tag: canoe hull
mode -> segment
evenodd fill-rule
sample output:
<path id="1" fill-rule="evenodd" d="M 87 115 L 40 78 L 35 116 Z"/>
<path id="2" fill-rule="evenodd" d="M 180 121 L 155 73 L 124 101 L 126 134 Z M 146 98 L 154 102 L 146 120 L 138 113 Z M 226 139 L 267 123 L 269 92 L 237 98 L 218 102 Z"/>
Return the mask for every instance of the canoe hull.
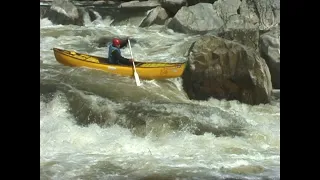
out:
<path id="1" fill-rule="evenodd" d="M 76 67 L 86 67 L 94 69 L 101 70 L 108 73 L 124 76 L 128 76 L 132 77 L 134 72 L 132 66 L 107 64 L 107 58 L 99 57 L 80 53 L 72 51 L 64 50 L 56 48 L 53 48 L 55 58 L 58 62 L 67 66 Z M 186 63 L 165 63 L 143 62 L 135 62 L 137 72 L 140 78 L 148 80 L 155 79 L 163 79 L 180 77 L 182 75 L 186 65 Z"/>

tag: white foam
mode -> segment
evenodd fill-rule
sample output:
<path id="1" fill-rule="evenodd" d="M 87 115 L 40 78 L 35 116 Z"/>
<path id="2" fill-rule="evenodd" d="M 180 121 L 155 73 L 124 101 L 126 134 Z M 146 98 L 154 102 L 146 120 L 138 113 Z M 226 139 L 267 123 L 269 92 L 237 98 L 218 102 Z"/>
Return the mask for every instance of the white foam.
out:
<path id="1" fill-rule="evenodd" d="M 125 91 L 124 96 L 128 97 L 128 102 L 133 103 L 140 100 L 137 96 L 143 96 L 140 103 L 144 103 L 145 110 L 150 112 L 146 137 L 139 137 L 129 129 L 116 125 L 105 127 L 101 127 L 95 124 L 84 127 L 77 125 L 77 120 L 69 111 L 70 105 L 65 95 L 59 93 L 55 94 L 53 100 L 48 102 L 40 99 L 40 162 L 41 168 L 49 168 L 53 175 L 49 178 L 56 179 L 71 179 L 87 172 L 92 165 L 97 165 L 99 161 L 107 161 L 116 166 L 123 169 L 135 169 L 141 172 L 164 172 L 173 167 L 184 169 L 192 168 L 195 172 L 207 169 L 208 174 L 219 174 L 219 167 L 234 167 L 244 165 L 256 164 L 273 168 L 279 166 L 280 136 L 280 107 L 272 105 L 249 106 L 235 101 L 217 100 L 213 98 L 206 101 L 199 101 L 189 100 L 183 91 L 181 77 L 164 81 L 144 81 L 144 86 L 137 88 L 131 78 L 117 78 L 109 81 L 108 76 L 104 76 L 97 73 L 99 77 L 88 76 L 87 71 L 68 72 L 64 70 L 62 76 L 70 79 L 70 83 L 74 83 L 72 77 L 76 76 L 83 80 L 78 82 L 85 85 L 89 81 L 94 84 L 103 84 L 103 88 L 111 88 L 115 92 L 119 89 L 129 89 L 132 91 Z M 50 48 L 59 47 L 97 55 L 106 56 L 107 52 L 107 47 L 97 47 L 94 41 L 102 37 L 129 36 L 136 40 L 132 45 L 133 55 L 137 61 L 147 61 L 182 62 L 186 60 L 184 55 L 189 43 L 193 41 L 196 36 L 190 36 L 154 27 L 149 29 L 132 26 L 110 26 L 111 19 L 99 19 L 82 27 L 54 25 L 47 19 L 40 19 L 40 56 L 44 64 L 57 63 Z M 191 124 L 201 123 L 215 127 L 227 127 L 235 123 L 242 124 L 245 129 L 244 135 L 239 137 L 219 137 L 209 132 L 202 135 L 194 135 L 187 131 L 166 128 L 169 124 L 153 121 L 158 119 L 165 118 L 167 114 L 178 117 L 187 117 Z M 96 95 L 87 95 L 79 90 L 75 90 L 69 87 L 75 92 L 92 108 L 98 112 L 110 111 L 109 121 L 124 120 L 132 117 L 122 115 L 117 112 L 125 108 L 124 103 L 116 103 Z M 55 69 L 41 69 L 42 77 L 55 78 L 49 74 L 56 70 L 55 74 L 63 70 Z M 130 57 L 129 49 L 125 47 L 122 51 L 125 57 Z M 221 112 L 231 115 L 232 119 L 225 118 L 216 112 Z M 152 102 L 155 98 L 168 103 L 164 105 Z M 99 170 L 97 176 L 103 177 L 105 172 Z M 165 132 L 157 134 L 157 128 Z M 153 110 L 159 114 L 152 114 Z"/>

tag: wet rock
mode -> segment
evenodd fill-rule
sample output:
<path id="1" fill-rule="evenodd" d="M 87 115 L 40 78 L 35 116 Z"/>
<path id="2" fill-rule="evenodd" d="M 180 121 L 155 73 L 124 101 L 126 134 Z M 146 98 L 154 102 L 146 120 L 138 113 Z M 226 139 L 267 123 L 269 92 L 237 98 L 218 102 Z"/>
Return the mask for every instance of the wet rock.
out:
<path id="1" fill-rule="evenodd" d="M 244 103 L 255 105 L 262 103 L 269 103 L 271 99 L 271 91 L 272 89 L 270 73 L 267 65 L 264 59 L 260 57 L 258 53 L 240 44 L 214 36 L 203 36 L 198 40 L 196 41 L 190 49 L 190 53 L 188 59 L 189 63 L 182 77 L 183 79 L 183 87 L 190 99 L 202 100 L 206 100 L 211 97 L 219 99 L 233 100 L 237 100 Z"/>
<path id="2" fill-rule="evenodd" d="M 159 6 L 151 10 L 151 11 L 143 21 L 141 22 L 140 27 L 144 27 L 151 26 L 153 24 L 163 25 L 168 17 L 168 15 L 165 10 L 165 9 Z"/>
<path id="3" fill-rule="evenodd" d="M 54 0 L 50 8 L 45 15 L 44 18 L 46 18 L 46 17 L 54 24 L 71 25 L 69 24 L 76 25 L 80 25 L 80 26 L 84 25 L 84 21 L 83 17 L 84 11 L 79 8 L 76 7 L 73 3 L 68 0 Z"/>
<path id="4" fill-rule="evenodd" d="M 241 44 L 254 49 L 254 50 L 258 50 L 259 38 L 259 29 L 257 28 L 237 28 L 233 29 L 231 28 L 227 28 L 229 29 L 224 29 L 223 31 L 218 33 L 218 36 L 223 38 L 229 40 L 240 43 Z"/>
<path id="5" fill-rule="evenodd" d="M 147 7 L 154 8 L 160 5 L 161 4 L 157 1 L 155 0 L 151 0 L 149 1 L 140 1 L 142 2 L 137 1 L 133 1 L 122 3 L 118 6 L 121 8 L 136 7 Z"/>
<path id="6" fill-rule="evenodd" d="M 95 21 L 97 19 L 102 19 L 99 13 L 95 11 L 96 10 L 89 8 L 91 9 L 87 9 L 88 14 L 91 22 Z"/>
<path id="7" fill-rule="evenodd" d="M 254 49 L 258 49 L 259 33 L 259 23 L 258 19 L 255 20 L 256 16 L 251 16 L 253 17 L 253 21 L 245 16 L 241 15 L 240 7 L 246 5 L 245 2 L 238 0 L 217 0 L 213 5 L 214 9 L 217 11 L 218 15 L 222 18 L 224 22 L 224 26 L 217 36 L 240 43 Z"/>
<path id="8" fill-rule="evenodd" d="M 260 45 L 259 43 L 261 56 L 265 59 L 268 66 L 270 70 L 273 88 L 280 89 L 280 25 L 276 27 L 275 27 L 268 32 L 261 35 L 260 38 Z"/>
<path id="9" fill-rule="evenodd" d="M 240 11 L 240 14 L 248 19 L 254 24 L 256 23 L 254 22 L 259 22 L 259 29 L 262 30 L 267 30 L 275 26 L 279 23 L 280 23 L 280 0 L 242 0 L 239 11 Z"/>
<path id="10" fill-rule="evenodd" d="M 237 15 L 238 14 L 237 11 L 239 9 L 241 2 L 240 0 L 218 0 L 214 2 L 213 7 L 213 8 L 217 13 L 223 20 L 226 23 L 229 19 L 229 17 L 233 15 Z"/>
<path id="11" fill-rule="evenodd" d="M 168 28 L 170 28 L 178 32 L 194 34 L 204 34 L 208 32 L 214 31 L 218 31 L 223 25 L 224 23 L 222 19 L 218 16 L 216 12 L 213 8 L 212 4 L 206 3 L 200 3 L 193 6 L 186 7 L 182 7 L 168 24 Z"/>
<path id="12" fill-rule="evenodd" d="M 169 16 L 172 17 L 175 15 L 182 6 L 186 6 L 187 2 L 186 0 L 159 0 L 159 1 L 161 5 L 161 7 L 162 7 L 167 11 Z"/>

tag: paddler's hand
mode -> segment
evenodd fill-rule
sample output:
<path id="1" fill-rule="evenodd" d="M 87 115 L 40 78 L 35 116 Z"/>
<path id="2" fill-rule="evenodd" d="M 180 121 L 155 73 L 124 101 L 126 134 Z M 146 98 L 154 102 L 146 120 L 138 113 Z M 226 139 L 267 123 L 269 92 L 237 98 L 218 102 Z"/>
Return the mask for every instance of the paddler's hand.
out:
<path id="1" fill-rule="evenodd" d="M 123 43 L 125 43 L 125 46 L 128 46 L 129 41 L 129 37 L 125 37 L 127 38 L 123 39 Z"/>
<path id="2" fill-rule="evenodd" d="M 134 59 L 129 59 L 130 64 L 131 63 L 134 62 Z"/>

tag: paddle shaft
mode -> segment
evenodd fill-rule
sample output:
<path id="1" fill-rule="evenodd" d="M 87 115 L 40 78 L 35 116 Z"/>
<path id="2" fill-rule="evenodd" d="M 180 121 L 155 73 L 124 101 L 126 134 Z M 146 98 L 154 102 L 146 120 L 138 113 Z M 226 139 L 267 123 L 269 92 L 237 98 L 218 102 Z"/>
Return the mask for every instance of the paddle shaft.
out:
<path id="1" fill-rule="evenodd" d="M 130 50 L 132 60 L 134 68 L 134 71 L 136 71 L 135 64 L 133 58 L 133 56 L 131 46 L 130 41 L 128 38 L 128 42 Z"/>
<path id="2" fill-rule="evenodd" d="M 129 38 L 128 41 L 129 46 L 132 59 L 132 61 L 134 69 L 134 75 L 136 82 L 137 86 L 140 86 L 141 85 L 139 77 L 137 72 L 136 69 L 133 56 L 131 46 Z"/>

